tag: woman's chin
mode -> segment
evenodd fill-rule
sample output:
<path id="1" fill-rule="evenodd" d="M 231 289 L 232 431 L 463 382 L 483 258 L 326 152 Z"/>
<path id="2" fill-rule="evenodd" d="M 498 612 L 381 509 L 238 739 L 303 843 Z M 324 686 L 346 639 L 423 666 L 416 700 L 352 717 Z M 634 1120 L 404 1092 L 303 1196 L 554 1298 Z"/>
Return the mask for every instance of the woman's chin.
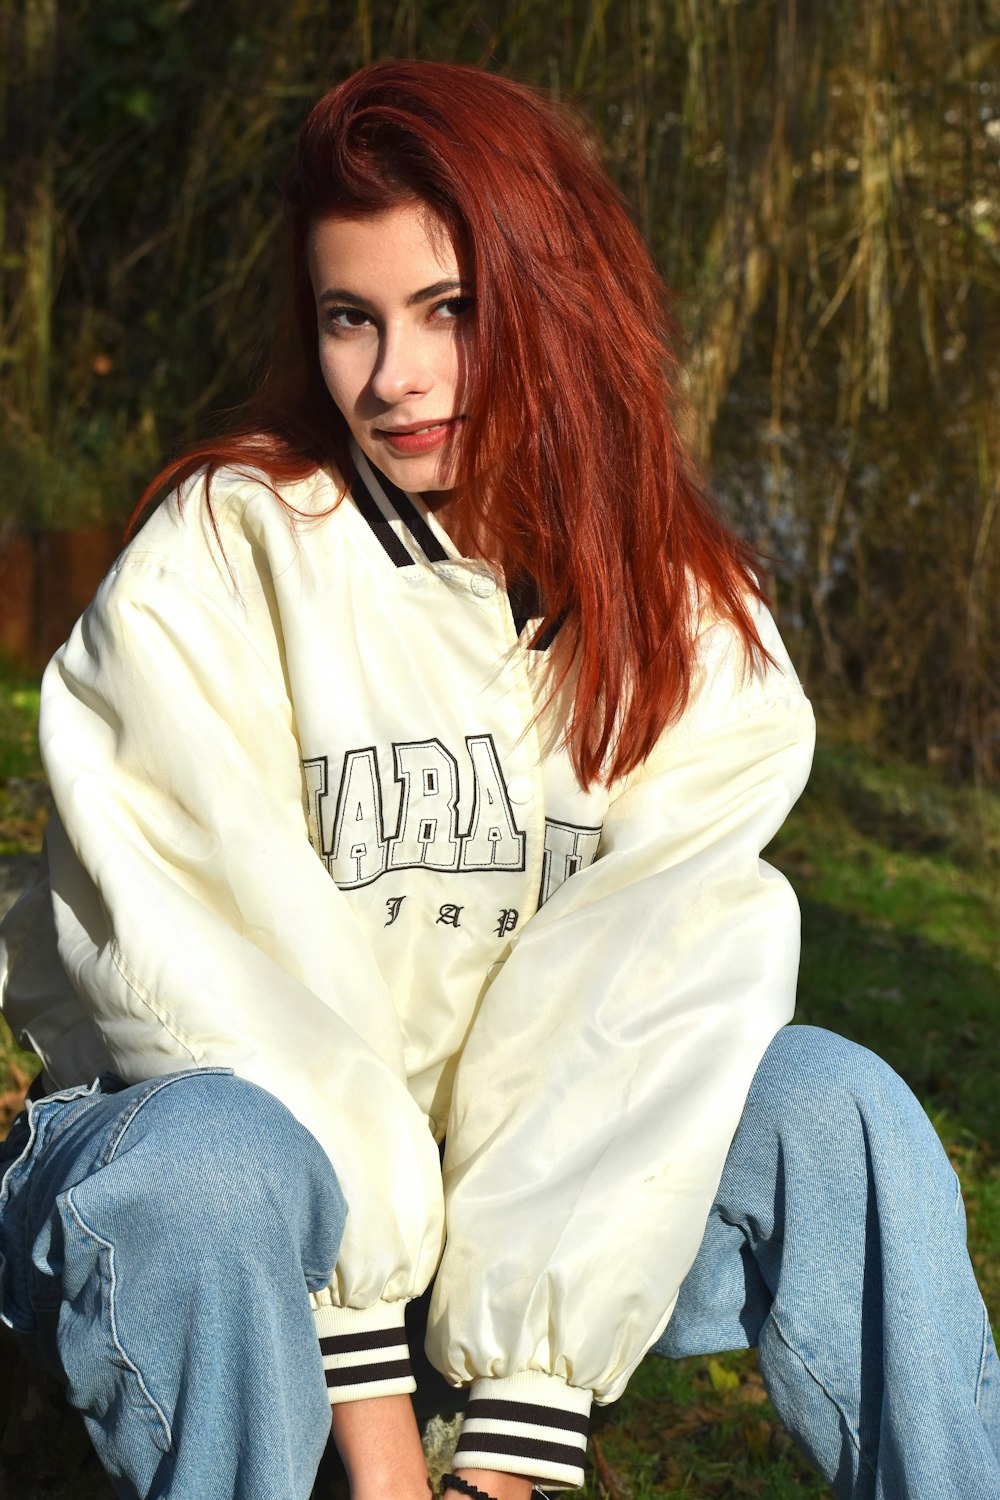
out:
<path id="1" fill-rule="evenodd" d="M 457 464 L 454 454 L 446 454 L 440 449 L 423 455 L 401 456 L 392 452 L 384 443 L 375 451 L 368 450 L 367 455 L 377 469 L 396 485 L 408 493 L 420 493 L 431 508 L 444 503 L 453 496 Z"/>

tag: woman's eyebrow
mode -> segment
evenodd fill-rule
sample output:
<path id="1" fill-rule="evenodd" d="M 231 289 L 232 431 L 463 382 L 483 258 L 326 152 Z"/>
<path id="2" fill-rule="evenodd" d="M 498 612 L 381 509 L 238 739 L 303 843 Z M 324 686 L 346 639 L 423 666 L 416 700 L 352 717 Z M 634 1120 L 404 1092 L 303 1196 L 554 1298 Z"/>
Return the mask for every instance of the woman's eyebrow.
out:
<path id="1" fill-rule="evenodd" d="M 407 297 L 407 306 L 413 306 L 450 292 L 460 291 L 468 293 L 471 289 L 468 283 L 463 283 L 459 278 L 446 278 Z"/>
<path id="2" fill-rule="evenodd" d="M 406 306 L 411 307 L 448 293 L 458 291 L 468 295 L 472 290 L 469 284 L 458 279 L 444 279 L 409 295 L 406 299 Z M 346 288 L 330 288 L 323 291 L 318 298 L 319 303 L 336 302 L 345 303 L 367 311 L 373 310 L 373 304 L 366 298 Z"/>

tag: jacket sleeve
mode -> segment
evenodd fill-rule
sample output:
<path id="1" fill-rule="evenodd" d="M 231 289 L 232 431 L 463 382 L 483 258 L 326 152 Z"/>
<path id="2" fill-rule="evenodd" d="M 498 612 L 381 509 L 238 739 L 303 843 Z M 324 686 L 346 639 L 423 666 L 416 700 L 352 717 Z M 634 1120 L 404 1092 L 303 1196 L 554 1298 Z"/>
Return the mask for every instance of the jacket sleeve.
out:
<path id="1" fill-rule="evenodd" d="M 429 1353 L 450 1380 L 473 1383 L 456 1463 L 529 1474 L 546 1485 L 580 1485 L 591 1399 L 613 1401 L 668 1320 L 681 1282 L 694 1258 L 754 1071 L 772 1036 L 793 1014 L 800 934 L 797 902 L 785 879 L 758 858 L 805 784 L 813 746 L 813 717 L 768 615 L 762 610 L 758 626 L 779 667 L 749 670 L 731 627 L 718 623 L 704 632 L 689 707 L 611 802 L 596 862 L 566 881 L 525 928 L 482 1003 L 458 1071 L 445 1160 L 447 1243 L 430 1310 Z"/>
<path id="2" fill-rule="evenodd" d="M 112 574 L 45 676 L 41 725 L 43 754 L 58 813 L 48 848 L 59 955 L 118 1072 L 129 1082 L 200 1065 L 225 1065 L 274 1094 L 320 1140 L 336 1171 L 349 1211 L 334 1282 L 314 1298 L 335 1400 L 410 1388 L 402 1333 L 404 1304 L 430 1282 L 440 1253 L 443 1216 L 438 1152 L 427 1122 L 406 1089 L 400 1028 L 385 985 L 348 905 L 308 842 L 299 751 L 279 650 L 266 631 L 248 632 L 238 593 L 220 587 L 213 596 L 141 553 Z"/>

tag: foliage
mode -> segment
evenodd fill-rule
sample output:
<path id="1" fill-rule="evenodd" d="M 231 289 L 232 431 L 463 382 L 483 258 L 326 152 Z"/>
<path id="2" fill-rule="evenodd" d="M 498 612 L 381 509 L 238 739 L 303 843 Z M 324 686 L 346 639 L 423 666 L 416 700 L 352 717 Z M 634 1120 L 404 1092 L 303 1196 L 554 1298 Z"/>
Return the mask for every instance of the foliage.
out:
<path id="1" fill-rule="evenodd" d="M 636 1373 L 623 1399 L 605 1414 L 597 1410 L 598 1429 L 591 1441 L 591 1463 L 586 1492 L 589 1500 L 708 1500 L 742 1496 L 766 1496 L 771 1500 L 823 1500 L 832 1493 L 799 1452 L 771 1409 L 758 1369 L 755 1352 L 748 1351 L 676 1361 L 646 1360 Z"/>
<path id="2" fill-rule="evenodd" d="M 12 860 L 13 878 L 27 878 L 34 853 L 40 844 L 49 808 L 38 760 L 37 726 L 39 695 L 37 684 L 0 669 L 0 860 Z M 37 1059 L 11 1045 L 6 1027 L 0 1022 L 0 1134 L 4 1133 L 37 1069 Z M 0 879 L 0 902 L 6 886 Z"/>
<path id="3" fill-rule="evenodd" d="M 814 785 L 776 842 L 773 855 L 795 882 L 803 906 L 803 955 L 799 1014 L 857 1039 L 890 1059 L 926 1104 L 958 1118 L 986 1141 L 1000 1141 L 1000 1101 L 992 1084 L 1000 1061 L 996 1016 L 1000 918 L 1000 799 L 942 786 L 931 774 L 904 767 L 879 767 L 855 751 L 820 756 Z"/>

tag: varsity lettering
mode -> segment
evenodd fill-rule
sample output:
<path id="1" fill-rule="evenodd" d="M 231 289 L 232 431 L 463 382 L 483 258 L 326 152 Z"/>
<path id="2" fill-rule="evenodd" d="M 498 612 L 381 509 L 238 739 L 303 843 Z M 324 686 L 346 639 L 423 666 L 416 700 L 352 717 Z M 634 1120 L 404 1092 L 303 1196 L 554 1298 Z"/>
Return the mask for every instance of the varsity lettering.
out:
<path id="1" fill-rule="evenodd" d="M 542 875 L 539 896 L 540 907 L 566 879 L 592 863 L 597 854 L 601 833 L 601 828 L 581 827 L 546 818 Z"/>
<path id="2" fill-rule="evenodd" d="M 383 830 L 381 789 L 375 748 L 347 752 L 335 816 L 331 849 L 327 859 L 327 865 L 337 884 L 342 887 L 361 886 L 377 878 L 386 868 L 386 843 Z"/>
<path id="3" fill-rule="evenodd" d="M 346 751 L 335 790 L 326 755 L 303 760 L 303 797 L 309 841 L 338 885 L 346 891 L 368 885 L 387 872 L 421 867 L 443 872 L 492 871 L 516 872 L 525 870 L 526 836 L 518 827 L 493 737 L 487 734 L 466 737 L 467 760 L 463 764 L 436 738 L 395 743 L 392 747 L 395 796 L 394 819 L 386 805 L 375 746 Z M 593 862 L 598 851 L 601 829 L 546 819 L 539 905 L 571 875 Z M 513 932 L 520 914 L 511 907 L 498 913 L 497 936 Z M 387 927 L 397 920 L 403 897 L 392 897 L 386 902 Z M 462 832 L 458 821 L 471 802 L 468 825 Z"/>
<path id="4" fill-rule="evenodd" d="M 395 778 L 401 787 L 399 823 L 389 848 L 389 868 L 396 870 L 417 866 L 445 870 L 456 870 L 459 859 L 459 842 L 457 837 L 458 767 L 456 760 L 437 739 L 394 745 Z"/>
<path id="5" fill-rule="evenodd" d="M 460 868 L 467 871 L 491 869 L 524 870 L 525 835 L 518 830 L 503 780 L 495 745 L 491 735 L 465 737 L 474 772 L 474 801 L 469 831 L 462 841 Z"/>
<path id="6" fill-rule="evenodd" d="M 316 853 L 325 861 L 321 822 L 321 801 L 326 797 L 328 789 L 328 758 L 324 756 L 303 760 L 303 767 L 307 828 L 309 841 Z"/>

